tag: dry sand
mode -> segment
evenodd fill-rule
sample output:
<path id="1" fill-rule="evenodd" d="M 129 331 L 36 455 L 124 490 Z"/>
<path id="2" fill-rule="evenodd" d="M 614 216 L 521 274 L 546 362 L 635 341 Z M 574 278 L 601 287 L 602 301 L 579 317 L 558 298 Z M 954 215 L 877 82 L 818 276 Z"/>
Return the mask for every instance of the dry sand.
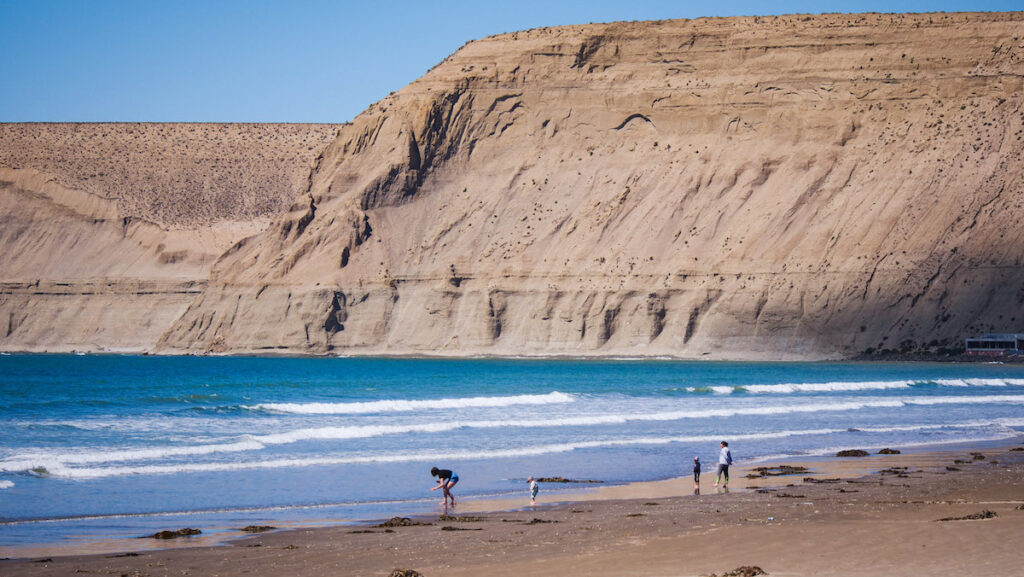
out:
<path id="1" fill-rule="evenodd" d="M 225 544 L 129 554 L 20 559 L 0 562 L 0 573 L 8 577 L 81 574 L 146 576 L 167 575 L 390 575 L 395 568 L 413 569 L 426 576 L 525 576 L 599 575 L 688 576 L 722 574 L 744 566 L 758 566 L 772 576 L 1022 574 L 1019 548 L 1024 539 L 1024 450 L 1019 443 L 998 448 L 947 450 L 925 453 L 787 463 L 809 467 L 809 473 L 763 478 L 746 478 L 754 466 L 737 468 L 728 493 L 714 493 L 709 474 L 703 477 L 704 494 L 694 497 L 690 478 L 599 489 L 558 504 L 543 504 L 525 508 L 527 497 L 518 502 L 464 502 L 455 517 L 416 519 L 428 524 L 392 528 L 343 526 L 264 533 Z M 990 510 L 997 516 L 978 520 L 941 520 L 972 515 Z M 512 511 L 499 511 L 500 507 L 521 507 Z"/>

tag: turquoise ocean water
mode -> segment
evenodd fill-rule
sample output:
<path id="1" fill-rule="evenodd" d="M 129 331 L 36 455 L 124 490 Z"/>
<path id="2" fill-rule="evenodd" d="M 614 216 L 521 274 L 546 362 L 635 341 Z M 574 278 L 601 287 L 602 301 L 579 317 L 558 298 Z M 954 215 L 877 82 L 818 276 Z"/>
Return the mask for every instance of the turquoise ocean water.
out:
<path id="1" fill-rule="evenodd" d="M 1024 429 L 1024 367 L 998 364 L 740 363 L 653 361 L 350 359 L 24 355 L 2 355 L 0 369 L 0 558 L 35 545 L 68 545 L 135 537 L 160 530 L 195 527 L 216 536 L 249 524 L 312 525 L 438 512 L 439 494 L 431 492 L 430 466 L 454 469 L 462 478 L 455 493 L 465 499 L 526 494 L 528 476 L 561 476 L 621 483 L 688 475 L 694 455 L 712 469 L 720 440 L 729 440 L 737 461 L 750 463 L 790 456 L 825 455 L 846 448 L 910 448 L 1018 437 Z M 556 487 L 548 485 L 541 496 L 554 500 Z"/>

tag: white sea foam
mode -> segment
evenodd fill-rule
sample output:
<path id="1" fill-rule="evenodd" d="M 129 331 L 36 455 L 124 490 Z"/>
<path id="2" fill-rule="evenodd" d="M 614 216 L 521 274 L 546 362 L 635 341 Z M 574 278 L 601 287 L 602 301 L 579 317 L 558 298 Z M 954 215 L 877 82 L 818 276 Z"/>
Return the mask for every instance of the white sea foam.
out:
<path id="1" fill-rule="evenodd" d="M 309 467 L 354 464 L 422 462 L 452 460 L 475 460 L 526 457 L 569 452 L 582 449 L 685 443 L 710 443 L 720 440 L 721 434 L 708 435 L 651 437 L 643 437 L 562 443 L 494 450 L 431 451 L 361 456 L 336 456 L 301 458 L 288 458 L 226 463 L 195 463 L 95 468 L 71 468 L 60 466 L 48 472 L 53 476 L 81 479 L 89 479 L 127 475 L 152 475 L 203 472 L 216 472 Z M 750 441 L 776 439 L 798 436 L 829 435 L 856 432 L 890 432 L 894 430 L 905 430 L 943 428 L 968 428 L 973 425 L 965 424 L 909 426 L 896 429 L 887 427 L 858 429 L 854 432 L 847 429 L 820 429 L 796 430 L 730 435 L 731 441 Z M 955 439 L 978 441 L 995 440 L 1019 436 L 1016 431 L 1002 429 L 971 439 Z M 920 446 L 949 444 L 953 440 L 947 439 L 943 441 L 906 443 L 900 446 Z M 841 448 L 815 450 L 804 454 L 831 454 Z"/>
<path id="2" fill-rule="evenodd" d="M 24 453 L 0 461 L 0 471 L 31 471 L 35 469 L 44 469 L 53 475 L 53 469 L 59 469 L 65 465 L 87 464 L 160 459 L 172 457 L 208 455 L 229 452 L 259 450 L 265 446 L 255 441 L 247 440 L 231 443 L 227 443 L 185 446 L 95 451 L 81 451 L 61 453 Z"/>
<path id="3" fill-rule="evenodd" d="M 137 474 L 167 474 L 193 472 L 211 472 L 287 468 L 299 468 L 315 466 L 370 463 L 391 463 L 442 460 L 494 459 L 533 456 L 571 451 L 579 449 L 639 445 L 655 445 L 676 442 L 713 442 L 718 436 L 707 435 L 680 437 L 652 437 L 576 442 L 484 451 L 466 450 L 462 451 L 440 452 L 435 451 L 352 457 L 348 456 L 266 460 L 224 463 L 195 463 L 94 468 L 71 468 L 58 465 L 48 471 L 49 476 L 84 479 Z M 823 429 L 804 432 L 785 431 L 750 435 L 733 435 L 732 439 L 741 440 L 779 438 L 796 434 L 828 434 L 843 431 L 839 430 Z"/>
<path id="4" fill-rule="evenodd" d="M 1003 426 L 1008 427 L 1016 428 L 1020 427 L 1024 427 L 1024 418 L 1003 418 L 1001 419 L 997 419 L 994 421 Z"/>
<path id="5" fill-rule="evenodd" d="M 0 489 L 6 489 L 14 487 L 15 485 L 12 481 L 4 480 L 0 480 Z"/>
<path id="6" fill-rule="evenodd" d="M 967 404 L 1018 403 L 1024 403 L 1024 395 L 985 395 L 987 396 L 971 397 L 954 396 L 950 397 L 918 397 L 903 399 L 907 404 L 924 405 Z"/>
<path id="7" fill-rule="evenodd" d="M 651 422 L 747 415 L 767 415 L 859 410 L 865 408 L 903 407 L 907 400 L 884 400 L 773 406 L 741 407 L 714 409 L 669 411 L 649 413 L 597 414 L 530 419 L 486 420 L 455 421 L 400 425 L 379 425 L 298 429 L 284 433 L 256 436 L 251 439 L 267 444 L 284 444 L 307 440 L 339 440 L 372 437 L 393 434 L 444 432 L 459 429 L 587 427 L 592 426 L 623 424 L 631 422 Z M 1024 404 L 1024 394 L 1017 399 Z"/>
<path id="8" fill-rule="evenodd" d="M 158 432 L 165 433 L 164 437 L 186 437 L 192 434 L 208 434 L 227 433 L 235 421 L 221 419 L 188 417 L 147 415 L 141 416 L 104 415 L 88 419 L 22 419 L 11 421 L 10 426 L 22 429 L 69 428 L 81 431 L 123 432 L 136 435 L 142 432 Z M 279 417 L 265 416 L 261 424 L 265 426 L 276 426 L 287 416 Z M 71 431 L 68 435 L 74 435 L 78 431 Z"/>
<path id="9" fill-rule="evenodd" d="M 993 378 L 987 379 L 970 378 L 964 379 L 870 381 L 806 383 L 758 384 L 727 386 L 685 387 L 688 392 L 712 392 L 716 394 L 748 393 L 755 394 L 769 393 L 780 394 L 788 394 L 806 392 L 851 392 L 869 390 L 883 390 L 906 389 L 927 385 L 953 387 L 991 387 L 1024 386 L 1024 379 Z"/>
<path id="10" fill-rule="evenodd" d="M 579 427 L 622 424 L 633 422 L 653 422 L 705 418 L 852 411 L 875 408 L 897 408 L 910 405 L 989 404 L 1024 403 L 1024 395 L 987 395 L 976 397 L 953 396 L 945 397 L 914 397 L 898 399 L 869 399 L 841 402 L 668 411 L 653 413 L 602 414 L 537 419 L 435 422 L 393 425 L 375 425 L 307 428 L 265 435 L 252 435 L 236 442 L 157 448 L 70 452 L 66 453 L 33 453 L 14 455 L 0 462 L 0 471 L 17 472 L 37 470 L 45 475 L 62 476 L 69 471 L 68 466 L 104 463 L 130 462 L 231 452 L 258 451 L 269 445 L 283 445 L 310 440 L 344 440 L 416 433 L 438 433 L 464 428 L 470 429 Z"/>
<path id="11" fill-rule="evenodd" d="M 219 508 L 131 513 L 122 513 L 87 515 L 73 515 L 39 518 L 8 520 L 0 520 L 0 526 L 11 526 L 97 520 L 153 518 L 196 517 L 204 515 L 216 515 L 246 513 L 271 513 L 281 511 L 293 511 L 316 510 L 356 506 L 365 506 L 397 504 L 405 504 L 419 502 L 435 502 L 433 497 L 419 499 L 385 500 L 376 500 L 352 502 L 334 502 L 322 503 Z"/>
<path id="12" fill-rule="evenodd" d="M 400 412 L 434 409 L 448 409 L 498 407 L 521 405 L 539 405 L 569 403 L 575 399 L 572 395 L 555 391 L 547 394 L 537 395 L 521 395 L 498 397 L 477 397 L 410 400 L 386 400 L 366 402 L 332 403 L 267 403 L 244 407 L 251 410 L 261 410 L 284 413 L 316 415 L 329 414 L 354 414 Z"/>
<path id="13" fill-rule="evenodd" d="M 848 392 L 866 390 L 906 389 L 914 385 L 915 381 L 866 381 L 864 382 L 836 382 L 766 385 L 748 385 L 741 388 L 750 393 L 787 393 L 810 392 Z"/>
<path id="14" fill-rule="evenodd" d="M 941 379 L 933 381 L 936 384 L 944 386 L 981 386 L 994 387 L 1017 386 L 1024 386 L 1024 379 L 994 378 L 983 379 L 981 378 L 968 378 L 966 379 Z"/>
<path id="15" fill-rule="evenodd" d="M 1021 433 L 1013 431 L 1002 431 L 983 436 L 961 437 L 954 439 L 948 439 L 932 441 L 918 441 L 899 444 L 902 449 L 911 448 L 918 448 L 934 446 L 946 446 L 954 444 L 969 444 L 1003 440 L 1017 437 Z M 810 456 L 833 456 L 839 451 L 849 449 L 849 446 L 835 446 L 826 448 L 819 448 L 798 453 L 767 455 L 759 456 L 746 461 L 751 464 L 776 460 Z M 883 448 L 883 444 L 876 447 L 866 447 L 872 449 Z"/>

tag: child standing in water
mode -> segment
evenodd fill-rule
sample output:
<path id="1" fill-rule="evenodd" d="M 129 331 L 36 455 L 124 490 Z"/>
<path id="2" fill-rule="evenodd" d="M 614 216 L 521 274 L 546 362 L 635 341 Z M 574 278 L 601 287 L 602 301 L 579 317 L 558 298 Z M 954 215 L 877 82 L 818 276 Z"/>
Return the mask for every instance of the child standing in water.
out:
<path id="1" fill-rule="evenodd" d="M 539 491 L 539 486 L 535 480 L 532 476 L 527 480 L 530 485 L 531 506 L 536 504 L 536 497 Z"/>
<path id="2" fill-rule="evenodd" d="M 700 494 L 700 484 L 701 464 L 697 455 L 694 458 L 693 472 L 694 480 L 694 494 L 696 495 Z"/>
<path id="3" fill-rule="evenodd" d="M 439 484 L 430 490 L 443 489 L 444 499 L 441 504 L 447 506 L 449 497 L 451 500 L 451 506 L 454 507 L 456 503 L 454 496 L 451 492 L 451 488 L 459 481 L 458 475 L 450 470 L 433 467 L 431 470 L 431 476 L 439 478 Z"/>

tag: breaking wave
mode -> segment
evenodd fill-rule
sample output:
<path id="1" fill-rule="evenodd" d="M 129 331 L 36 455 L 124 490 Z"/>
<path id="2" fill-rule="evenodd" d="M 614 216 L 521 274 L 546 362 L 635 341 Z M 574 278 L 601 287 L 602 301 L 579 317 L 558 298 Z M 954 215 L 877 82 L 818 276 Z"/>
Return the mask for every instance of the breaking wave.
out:
<path id="1" fill-rule="evenodd" d="M 106 476 L 102 471 L 111 471 L 115 474 L 218 470 L 256 467 L 248 463 L 210 463 L 92 468 L 71 468 L 76 465 L 92 465 L 104 463 L 121 463 L 261 450 L 272 445 L 284 445 L 306 441 L 338 441 L 392 435 L 445 432 L 460 429 L 539 428 L 580 427 L 641 422 L 673 421 L 689 419 L 850 411 L 877 408 L 895 408 L 917 405 L 939 405 L 1024 404 L 1024 395 L 988 395 L 976 397 L 914 397 L 898 399 L 868 399 L 853 401 L 796 405 L 755 406 L 696 410 L 682 410 L 646 413 L 598 414 L 531 419 L 445 421 L 388 425 L 364 425 L 303 428 L 285 432 L 262 435 L 248 435 L 232 442 L 149 448 L 90 451 L 82 450 L 63 453 L 31 453 L 12 456 L 0 462 L 0 472 L 27 472 L 40 476 Z M 377 455 L 342 461 L 331 458 L 327 461 L 307 459 L 301 461 L 313 465 L 370 462 L 388 462 L 390 456 Z M 558 451 L 545 449 L 542 453 L 518 453 L 522 450 L 533 451 L 537 449 L 510 449 L 508 453 L 494 453 L 492 457 L 532 455 Z M 883 430 L 893 431 L 941 428 L 947 425 L 923 425 L 906 428 L 892 427 Z M 599 440 L 597 445 L 575 443 L 574 448 L 593 446 L 615 446 L 616 442 Z M 794 434 L 789 431 L 765 434 L 787 436 Z M 1003 427 L 1016 426 L 1010 423 L 1001 423 Z M 262 465 L 268 468 L 277 468 L 272 465 Z"/>
<path id="2" fill-rule="evenodd" d="M 337 456 L 273 459 L 224 463 L 194 463 L 92 468 L 72 468 L 57 464 L 47 471 L 47 475 L 77 479 L 89 479 L 128 475 L 153 475 L 183 473 L 235 471 L 290 468 L 295 469 L 309 467 L 352 464 L 426 462 L 441 460 L 473 460 L 527 457 L 569 452 L 582 449 L 662 445 L 673 443 L 711 443 L 720 439 L 720 435 L 691 435 L 687 436 L 644 437 L 547 444 L 529 447 L 487 450 L 426 451 L 359 456 Z M 951 429 L 977 427 L 976 423 L 961 424 L 851 429 L 810 429 L 731 435 L 730 441 L 751 441 L 815 435 L 834 435 L 865 432 L 874 433 L 942 428 Z M 1017 437 L 1018 432 L 1003 427 L 990 434 L 971 439 L 955 439 L 979 441 Z M 932 444 L 947 444 L 952 441 L 948 439 L 943 441 L 910 443 L 903 446 L 924 446 Z M 812 453 L 814 454 L 834 452 L 832 448 Z"/>
<path id="3" fill-rule="evenodd" d="M 693 393 L 706 393 L 725 394 L 744 393 L 759 394 L 768 393 L 781 394 L 827 392 L 853 392 L 869 390 L 887 390 L 932 387 L 991 387 L 1024 386 L 1024 379 L 990 379 L 968 378 L 964 379 L 913 380 L 874 381 L 805 383 L 761 384 L 726 386 L 700 386 L 686 387 L 685 391 Z"/>
<path id="4" fill-rule="evenodd" d="M 430 409 L 450 409 L 496 407 L 520 405 L 540 405 L 570 403 L 575 399 L 572 395 L 555 391 L 547 394 L 537 395 L 521 395 L 498 397 L 482 397 L 450 398 L 419 400 L 386 400 L 366 402 L 331 403 L 267 403 L 243 407 L 252 410 L 259 410 L 280 413 L 317 415 L 338 414 L 353 414 L 403 412 Z"/>

